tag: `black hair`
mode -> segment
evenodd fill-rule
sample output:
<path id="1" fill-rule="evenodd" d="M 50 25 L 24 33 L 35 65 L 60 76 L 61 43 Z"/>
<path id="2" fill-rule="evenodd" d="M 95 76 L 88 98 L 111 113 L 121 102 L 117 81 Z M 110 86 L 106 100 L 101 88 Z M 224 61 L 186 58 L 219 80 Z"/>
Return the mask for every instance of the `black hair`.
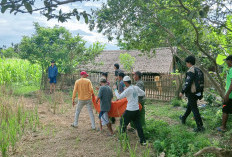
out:
<path id="1" fill-rule="evenodd" d="M 119 65 L 120 64 L 116 63 L 113 65 L 118 69 L 119 69 Z"/>
<path id="2" fill-rule="evenodd" d="M 140 80 L 142 76 L 142 73 L 139 71 L 136 71 L 135 74 L 136 75 L 139 77 Z"/>
<path id="3" fill-rule="evenodd" d="M 188 56 L 185 60 L 186 63 L 191 63 L 189 64 L 195 65 L 195 57 L 193 56 Z"/>
<path id="4" fill-rule="evenodd" d="M 104 77 L 108 78 L 108 73 L 107 72 L 103 72 L 102 75 L 102 76 L 106 76 Z"/>
<path id="5" fill-rule="evenodd" d="M 51 63 L 55 63 L 54 59 L 53 61 L 52 59 Z"/>
<path id="6" fill-rule="evenodd" d="M 107 83 L 107 81 L 105 80 L 99 82 L 103 83 Z"/>
<path id="7" fill-rule="evenodd" d="M 122 72 L 118 74 L 120 75 L 117 76 L 119 76 L 123 78 L 124 78 L 125 74 Z"/>
<path id="8" fill-rule="evenodd" d="M 232 61 L 232 55 L 230 55 L 224 60 L 228 61 Z"/>

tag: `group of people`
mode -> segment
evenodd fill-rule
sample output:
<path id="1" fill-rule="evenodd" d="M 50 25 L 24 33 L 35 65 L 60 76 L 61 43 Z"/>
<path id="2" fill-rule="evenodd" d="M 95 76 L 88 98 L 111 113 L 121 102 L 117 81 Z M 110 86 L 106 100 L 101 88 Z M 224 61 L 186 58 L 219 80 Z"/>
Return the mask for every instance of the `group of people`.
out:
<path id="1" fill-rule="evenodd" d="M 120 120 L 120 132 L 125 133 L 129 124 L 130 124 L 132 128 L 136 129 L 142 145 L 146 145 L 146 140 L 144 136 L 143 129 L 145 125 L 145 111 L 144 102 L 145 90 L 143 81 L 141 80 L 142 74 L 141 72 L 137 71 L 133 73 L 133 78 L 136 82 L 136 84 L 132 86 L 132 80 L 129 76 L 125 76 L 124 72 L 120 68 L 118 63 L 114 64 L 115 72 L 115 80 L 112 91 L 108 77 L 108 73 L 102 73 L 102 77 L 100 79 L 100 87 L 96 89 L 99 90 L 97 97 L 96 102 L 100 101 L 100 111 L 99 115 L 100 125 L 100 130 L 102 130 L 102 126 L 106 125 L 109 131 L 110 135 L 114 134 L 111 123 L 115 120 L 114 117 L 109 117 L 108 113 L 111 108 L 111 103 L 113 99 L 113 92 L 114 91 L 117 100 L 127 98 L 128 103 L 125 111 Z M 195 56 L 188 56 L 185 60 L 187 68 L 189 68 L 186 74 L 185 83 L 181 92 L 179 96 L 181 97 L 185 94 L 188 100 L 187 109 L 184 115 L 180 116 L 181 123 L 185 124 L 187 118 L 193 111 L 194 118 L 198 127 L 193 130 L 200 133 L 205 130 L 199 110 L 197 105 L 197 101 L 203 97 L 203 91 L 199 92 L 197 91 L 196 82 L 196 73 L 195 60 Z M 72 99 L 73 105 L 74 107 L 76 103 L 75 100 L 77 92 L 78 94 L 78 101 L 73 124 L 71 126 L 77 129 L 79 115 L 83 107 L 86 106 L 88 110 L 90 116 L 92 129 L 95 130 L 96 128 L 95 124 L 95 120 L 92 107 L 92 97 L 94 97 L 94 92 L 93 87 L 91 81 L 87 79 L 88 75 L 84 70 L 80 74 L 81 78 L 75 82 Z M 232 113 L 232 55 L 229 55 L 225 60 L 227 64 L 230 69 L 227 75 L 226 92 L 223 104 L 223 109 L 222 126 L 217 128 L 218 131 L 225 131 L 228 118 L 228 114 Z M 55 87 L 57 72 L 57 67 L 53 64 L 56 62 L 52 61 L 51 66 L 49 69 L 49 79 L 51 86 L 50 92 L 52 92 L 52 88 Z M 143 105 L 142 106 L 142 110 L 139 110 L 139 104 Z"/>
<path id="2" fill-rule="evenodd" d="M 199 68 L 195 67 L 195 57 L 193 56 L 189 56 L 185 59 L 186 65 L 189 68 L 186 74 L 185 83 L 181 92 L 179 95 L 181 97 L 185 94 L 188 100 L 187 109 L 183 116 L 181 114 L 180 119 L 182 124 L 185 124 L 186 122 L 187 117 L 189 116 L 191 112 L 193 112 L 194 118 L 197 126 L 198 127 L 193 130 L 196 132 L 201 132 L 205 130 L 201 116 L 199 112 L 198 106 L 197 103 L 198 99 L 202 99 L 203 95 L 203 91 L 197 91 L 197 85 L 196 76 L 197 71 L 199 71 Z M 223 111 L 222 120 L 222 126 L 218 127 L 217 131 L 221 132 L 225 132 L 226 130 L 226 124 L 228 120 L 229 114 L 231 114 L 232 112 L 232 55 L 230 55 L 223 61 L 225 61 L 229 69 L 226 79 L 226 91 L 222 104 L 223 104 L 222 113 Z"/>
<path id="3" fill-rule="evenodd" d="M 143 113 L 144 111 L 144 106 L 141 112 L 139 109 L 139 104 L 144 105 L 143 97 L 145 96 L 144 85 L 141 79 L 141 72 L 138 71 L 134 73 L 134 79 L 138 81 L 136 85 L 132 85 L 132 81 L 130 77 L 125 75 L 119 68 L 119 64 L 115 64 L 115 84 L 113 87 L 114 93 L 118 100 L 125 98 L 127 98 L 128 103 L 127 104 L 126 110 L 120 120 L 120 132 L 125 133 L 129 122 L 136 129 L 140 138 L 140 142 L 142 145 L 146 145 L 146 139 L 145 139 L 142 126 L 145 124 L 145 118 Z M 92 98 L 94 94 L 93 88 L 90 80 L 86 78 L 89 76 L 85 71 L 80 72 L 81 78 L 75 82 L 73 93 L 72 102 L 73 100 L 73 106 L 76 104 L 75 101 L 76 94 L 78 93 L 78 101 L 75 115 L 74 122 L 71 126 L 75 128 L 78 127 L 78 121 L 80 112 L 84 105 L 87 106 L 91 121 L 91 126 L 94 131 L 96 129 L 94 116 L 92 108 Z M 107 77 L 107 73 L 103 73 L 100 79 L 100 88 L 96 88 L 99 90 L 97 95 L 96 104 L 100 99 L 100 111 L 99 115 L 100 125 L 100 129 L 102 132 L 102 126 L 106 125 L 109 131 L 110 135 L 114 135 L 114 132 L 112 128 L 111 119 L 114 117 L 109 117 L 108 113 L 111 108 L 111 104 L 113 97 L 113 92 L 108 81 Z"/>

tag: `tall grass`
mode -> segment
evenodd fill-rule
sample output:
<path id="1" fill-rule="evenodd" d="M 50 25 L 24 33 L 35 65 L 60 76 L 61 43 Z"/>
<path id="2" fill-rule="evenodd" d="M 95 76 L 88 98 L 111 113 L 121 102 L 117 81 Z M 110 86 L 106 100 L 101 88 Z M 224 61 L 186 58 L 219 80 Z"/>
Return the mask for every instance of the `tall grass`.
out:
<path id="1" fill-rule="evenodd" d="M 31 130 L 35 130 L 39 124 L 39 122 L 38 111 L 36 107 L 32 110 L 30 111 L 25 109 L 24 105 L 25 103 L 23 98 L 19 99 L 15 99 L 13 95 L 5 94 L 3 89 L 0 88 L 0 93 L 1 91 L 0 98 L 0 150 L 3 157 L 7 157 L 7 153 L 11 148 L 11 152 L 15 152 L 17 143 L 20 139 L 24 133 L 25 129 L 29 127 Z"/>
<path id="2" fill-rule="evenodd" d="M 37 64 L 31 64 L 29 61 L 20 59 L 1 59 L 0 57 L 0 85 L 10 85 L 14 84 L 27 85 L 25 86 L 32 85 L 39 85 L 41 80 L 42 72 L 41 67 Z"/>

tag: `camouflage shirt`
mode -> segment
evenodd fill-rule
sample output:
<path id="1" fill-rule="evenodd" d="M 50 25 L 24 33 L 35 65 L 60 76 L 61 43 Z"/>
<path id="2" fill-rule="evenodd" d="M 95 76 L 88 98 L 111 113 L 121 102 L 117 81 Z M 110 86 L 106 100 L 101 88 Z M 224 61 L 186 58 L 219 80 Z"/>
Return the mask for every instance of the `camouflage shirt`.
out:
<path id="1" fill-rule="evenodd" d="M 136 87 L 137 86 L 142 90 L 145 92 L 144 82 L 142 80 L 138 80 L 136 83 Z M 141 104 L 142 100 L 143 102 L 144 96 L 139 96 L 139 101 Z"/>

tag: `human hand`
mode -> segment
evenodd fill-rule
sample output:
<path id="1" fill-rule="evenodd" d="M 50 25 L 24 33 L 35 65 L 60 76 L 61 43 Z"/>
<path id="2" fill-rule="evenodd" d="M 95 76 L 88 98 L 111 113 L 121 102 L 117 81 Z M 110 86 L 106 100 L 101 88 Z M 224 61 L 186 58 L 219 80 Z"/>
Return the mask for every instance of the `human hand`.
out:
<path id="1" fill-rule="evenodd" d="M 73 108 L 75 105 L 75 101 L 72 102 Z"/>
<path id="2" fill-rule="evenodd" d="M 48 78 L 49 83 L 50 82 L 50 78 Z"/>
<path id="3" fill-rule="evenodd" d="M 116 90 L 117 88 L 116 84 L 115 86 L 114 84 L 113 89 Z"/>

